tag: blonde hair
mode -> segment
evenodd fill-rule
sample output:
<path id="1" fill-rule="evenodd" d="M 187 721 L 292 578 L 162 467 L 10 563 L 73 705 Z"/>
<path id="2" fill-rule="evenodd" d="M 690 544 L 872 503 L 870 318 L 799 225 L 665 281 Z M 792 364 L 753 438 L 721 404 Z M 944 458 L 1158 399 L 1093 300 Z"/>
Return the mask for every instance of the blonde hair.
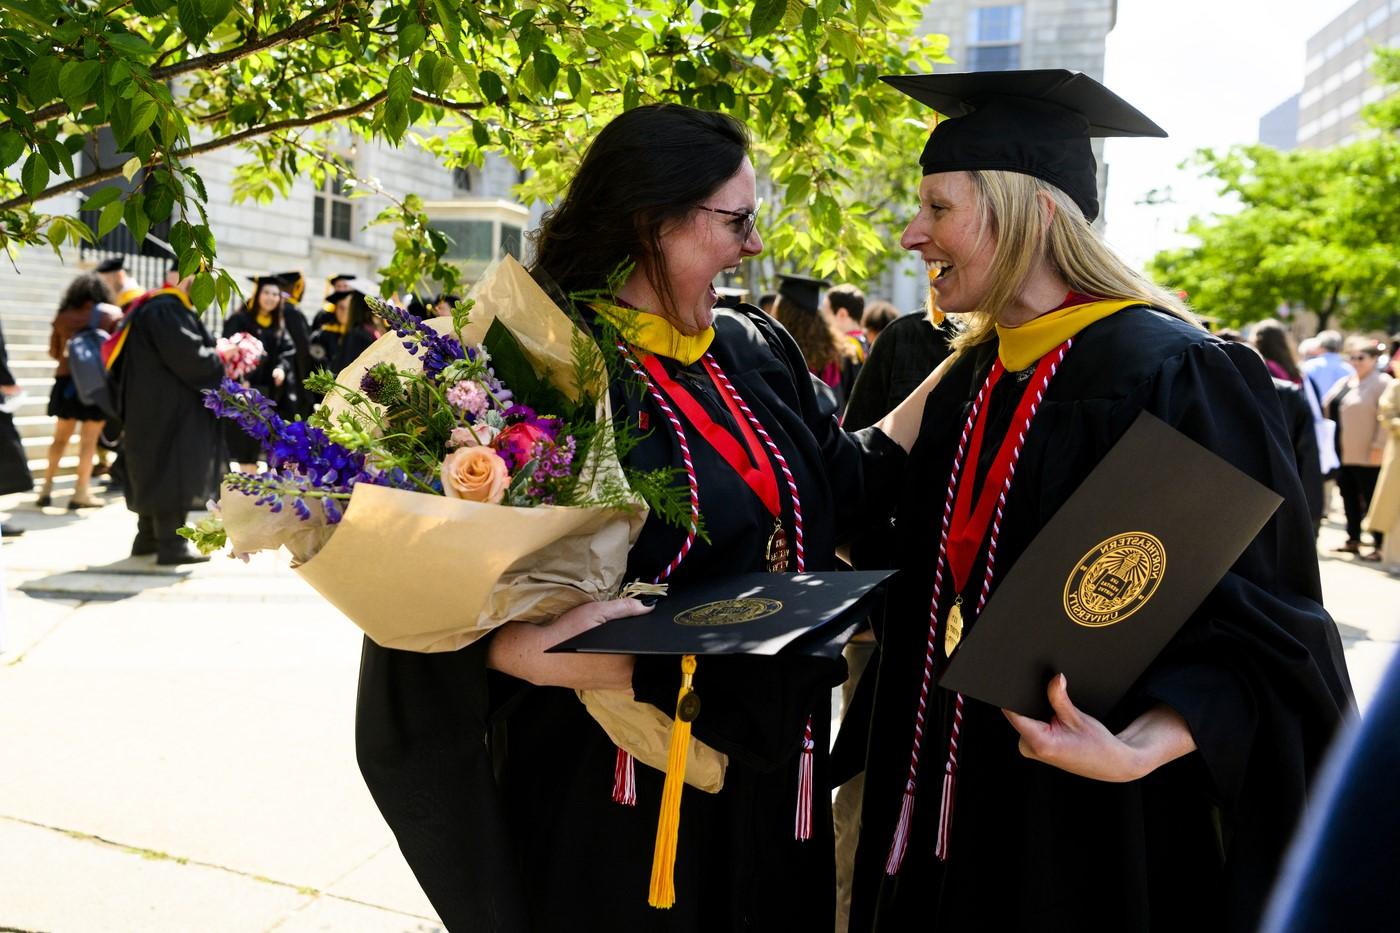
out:
<path id="1" fill-rule="evenodd" d="M 961 316 L 964 329 L 950 343 L 957 354 L 992 339 L 997 312 L 1013 303 L 1039 258 L 1045 257 L 1073 291 L 1108 299 L 1134 299 L 1161 309 L 1198 328 L 1205 329 L 1177 297 L 1130 268 L 1109 249 L 1075 203 L 1060 189 L 1034 176 L 1005 171 L 975 170 L 968 172 L 976 190 L 980 227 L 979 238 L 994 235 L 995 243 L 988 276 L 992 284 L 986 296 L 971 313 Z M 1044 192 L 1056 206 L 1049 224 L 1045 224 L 1038 195 Z"/>

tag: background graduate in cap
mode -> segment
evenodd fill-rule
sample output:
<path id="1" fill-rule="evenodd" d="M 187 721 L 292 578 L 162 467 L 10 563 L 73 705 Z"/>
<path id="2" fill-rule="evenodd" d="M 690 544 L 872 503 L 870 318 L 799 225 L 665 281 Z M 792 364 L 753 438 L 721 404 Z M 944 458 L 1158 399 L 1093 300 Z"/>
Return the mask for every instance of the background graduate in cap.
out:
<path id="1" fill-rule="evenodd" d="M 967 324 L 926 405 L 920 437 L 910 458 L 892 545 L 906 566 L 892 589 L 884 622 L 852 910 L 852 930 L 1102 930 L 1253 929 L 1314 771 L 1350 700 L 1337 630 L 1323 608 L 1306 502 L 1289 451 L 1271 379 L 1255 353 L 1209 337 L 1170 294 L 1138 275 L 1107 249 L 1089 225 L 1099 212 L 1091 136 L 1165 136 L 1156 125 L 1089 77 L 1061 70 L 892 77 L 886 81 L 945 115 L 922 150 L 919 210 L 900 240 L 935 271 L 940 308 Z M 985 600 L 1052 515 L 1144 409 L 1283 496 L 1282 506 L 1105 724 L 1074 708 L 1074 686 L 1056 676 L 1048 686 L 1054 721 L 1030 720 L 939 689 L 936 679 Z"/>
<path id="2" fill-rule="evenodd" d="M 337 374 L 351 363 L 380 336 L 375 317 L 362 291 L 357 288 L 350 287 L 330 293 L 326 300 L 334 309 L 331 319 L 316 329 L 311 336 L 312 369 L 325 369 Z"/>
<path id="3" fill-rule="evenodd" d="M 298 414 L 297 399 L 299 386 L 295 347 L 287 326 L 288 313 L 284 293 L 285 282 L 280 275 L 253 276 L 254 290 L 244 306 L 225 319 L 221 336 L 228 337 L 241 332 L 251 333 L 263 343 L 266 354 L 261 364 L 241 381 L 276 402 L 279 414 L 288 419 Z M 246 471 L 256 471 L 257 462 L 265 457 L 258 443 L 229 422 L 226 426 L 225 436 L 231 457 Z"/>
<path id="4" fill-rule="evenodd" d="M 124 310 L 128 309 L 134 300 L 144 294 L 146 289 L 126 272 L 124 256 L 116 256 L 104 260 L 97 264 L 95 271 L 102 277 L 113 297 L 113 302 Z"/>
<path id="5" fill-rule="evenodd" d="M 818 397 L 828 409 L 840 415 L 862 362 L 861 347 L 841 333 L 828 314 L 821 311 L 821 290 L 831 285 L 828 281 L 797 275 L 782 275 L 780 279 L 778 294 L 772 313 L 794 338 L 806 359 L 809 371 L 819 380 Z"/>
<path id="6" fill-rule="evenodd" d="M 300 304 L 304 295 L 306 282 L 301 271 L 290 271 L 276 274 L 273 278 L 281 285 L 284 300 L 283 319 L 286 329 L 295 349 L 295 373 L 298 390 L 295 401 L 295 413 L 305 418 L 312 412 L 312 398 L 299 389 L 311 371 L 313 364 L 310 339 L 312 327 L 300 309 Z"/>

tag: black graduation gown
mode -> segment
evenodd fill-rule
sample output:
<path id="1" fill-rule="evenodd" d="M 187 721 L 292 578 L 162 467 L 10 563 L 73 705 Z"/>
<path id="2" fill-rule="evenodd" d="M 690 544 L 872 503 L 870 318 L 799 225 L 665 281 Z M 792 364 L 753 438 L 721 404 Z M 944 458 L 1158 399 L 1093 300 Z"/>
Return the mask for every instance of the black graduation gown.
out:
<path id="1" fill-rule="evenodd" d="M 293 360 L 298 389 L 304 382 L 305 378 L 314 369 L 310 342 L 311 328 L 300 308 L 288 300 L 283 304 L 282 314 L 288 336 L 292 343 L 294 352 Z M 308 393 L 298 391 L 293 401 L 293 406 L 295 413 L 304 417 L 310 414 L 313 407 Z"/>
<path id="2" fill-rule="evenodd" d="M 0 412 L 0 495 L 31 490 L 33 486 L 33 479 L 27 464 L 27 457 L 19 434 L 11 414 Z M 8 356 L 2 331 L 0 331 L 0 387 L 12 386 L 17 384 L 8 364 Z"/>
<path id="3" fill-rule="evenodd" d="M 687 787 L 681 807 L 675 908 L 650 909 L 647 896 L 663 773 L 636 763 L 638 805 L 623 807 L 611 802 L 615 747 L 570 690 L 533 687 L 484 669 L 484 641 L 449 655 L 419 655 L 383 649 L 365 641 L 357 729 L 359 761 L 369 787 L 439 914 L 452 930 L 830 930 L 834 913 L 834 869 L 827 775 L 830 689 L 845 676 L 841 659 L 701 658 L 693 682 L 705 705 L 693 733 L 731 757 L 724 787 L 714 796 Z M 873 430 L 854 436 L 841 431 L 830 416 L 820 417 L 800 353 L 788 334 L 756 311 L 718 314 L 713 354 L 788 459 L 802 497 L 808 571 L 830 569 L 838 536 L 867 511 L 863 489 L 889 489 L 904 455 L 889 439 Z M 687 429 L 708 541 L 698 540 L 671 582 L 758 570 L 773 521 L 759 501 L 692 427 Z M 627 394 L 614 382 L 614 409 L 636 427 L 643 412 L 651 432 L 630 455 L 630 465 L 642 468 L 681 465 L 675 437 L 652 400 Z M 630 555 L 627 579 L 652 579 L 680 551 L 684 533 L 651 516 Z M 637 697 L 671 714 L 681 678 L 678 658 L 638 658 L 632 685 Z M 800 747 L 809 714 L 816 742 L 814 831 L 806 843 L 793 840 Z M 665 364 L 719 422 L 735 427 L 699 363 L 683 368 L 668 359 Z M 791 502 L 780 478 L 784 516 L 791 526 Z"/>
<path id="4" fill-rule="evenodd" d="M 852 930 L 1252 930 L 1305 798 L 1310 778 L 1350 700 L 1337 628 L 1323 609 L 1311 524 L 1272 381 L 1252 349 L 1228 345 L 1160 312 L 1132 307 L 1093 324 L 1078 334 L 1028 433 L 1004 513 L 997 555 L 998 579 L 1007 572 L 1033 538 L 1142 410 L 1150 411 L 1285 497 L 1284 504 L 1144 675 L 1107 726 L 1116 732 L 1145 707 L 1161 701 L 1183 714 L 1200 750 L 1134 783 L 1093 782 L 1020 757 L 1016 734 L 999 710 L 970 699 L 966 703 L 948 862 L 934 857 L 941 788 L 954 695 L 934 685 L 908 849 L 898 877 L 883 873 L 905 786 L 924 654 L 938 529 L 953 452 L 970 401 L 991 365 L 993 343 L 963 357 L 930 397 L 897 510 L 895 546 L 906 567 L 891 590 L 884 625 L 852 909 Z M 1007 374 L 991 396 L 979 474 L 985 475 L 1026 384 Z M 963 605 L 973 605 L 984 573 L 980 557 L 969 576 Z"/>
<path id="5" fill-rule="evenodd" d="M 126 504 L 131 511 L 145 515 L 184 513 L 214 497 L 227 466 L 219 423 L 203 404 L 202 390 L 218 386 L 225 372 L 215 349 L 215 341 L 197 315 L 172 295 L 159 295 L 146 301 L 129 313 L 124 326 L 130 330 L 118 361 L 118 385 L 125 422 L 124 459 L 128 473 Z"/>
<path id="6" fill-rule="evenodd" d="M 283 307 L 283 323 L 274 323 L 266 327 L 259 325 L 254 314 L 245 308 L 226 317 L 222 331 L 224 338 L 245 331 L 263 342 L 266 354 L 258 367 L 244 377 L 243 382 L 273 401 L 279 415 L 290 420 L 300 414 L 298 406 L 299 389 L 296 345 L 291 338 L 288 308 Z M 231 458 L 239 462 L 254 462 L 264 457 L 260 443 L 247 435 L 234 422 L 228 421 L 223 429 Z M 280 366 L 285 374 L 283 384 L 279 387 L 274 382 L 272 372 Z M 300 315 L 294 309 L 289 313 Z"/>

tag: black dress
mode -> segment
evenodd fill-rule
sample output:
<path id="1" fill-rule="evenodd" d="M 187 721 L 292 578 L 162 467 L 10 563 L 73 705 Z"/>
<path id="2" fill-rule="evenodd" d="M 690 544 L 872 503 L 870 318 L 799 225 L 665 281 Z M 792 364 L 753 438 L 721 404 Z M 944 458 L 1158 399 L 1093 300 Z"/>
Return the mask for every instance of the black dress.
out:
<path id="1" fill-rule="evenodd" d="M 1220 342 L 1163 313 L 1140 307 L 1123 310 L 1085 328 L 1075 339 L 1029 430 L 1001 524 L 996 566 L 998 580 L 1137 416 L 1147 409 L 1285 497 L 1283 505 L 1105 724 L 1116 732 L 1148 705 L 1163 702 L 1183 715 L 1200 750 L 1137 781 L 1116 785 L 1081 778 L 1020 756 L 1017 735 L 997 708 L 968 699 L 959 744 L 959 767 L 948 861 L 939 863 L 934 852 L 953 694 L 933 687 L 908 849 L 897 877 L 885 872 L 909 766 L 941 512 L 953 453 L 970 401 L 991 366 L 994 341 L 963 357 L 929 398 L 918 443 L 910 457 L 892 540 L 905 568 L 891 589 L 884 623 L 852 908 L 852 930 L 1032 931 L 1252 930 L 1308 791 L 1309 781 L 1350 701 L 1338 630 L 1323 608 L 1311 524 L 1272 381 L 1254 351 Z M 991 393 L 979 474 L 993 458 L 1027 383 L 1008 373 Z M 983 579 L 984 546 L 969 575 L 964 607 Z"/>
<path id="2" fill-rule="evenodd" d="M 537 930 L 718 931 L 832 928 L 834 910 L 832 833 L 828 798 L 819 792 L 811 840 L 794 841 L 798 757 L 805 723 L 811 715 L 816 746 L 814 787 L 826 787 L 830 691 L 845 675 L 841 660 L 703 658 L 694 679 L 705 706 L 694 735 L 731 756 L 724 788 L 714 796 L 687 788 L 682 804 L 673 909 L 656 911 L 646 904 L 663 773 L 636 763 L 638 805 L 623 807 L 611 801 L 615 748 L 570 690 L 536 687 L 484 670 L 484 641 L 452 654 L 423 655 L 382 649 L 366 640 L 361 673 L 357 734 L 361 770 L 417 877 L 450 930 Z M 868 510 L 865 490 L 888 489 L 904 455 L 877 430 L 848 435 L 828 416 L 819 416 L 804 362 L 792 338 L 756 310 L 719 313 L 712 353 L 787 458 L 801 492 L 808 570 L 831 569 L 834 546 Z M 773 521 L 761 502 L 693 429 L 687 431 L 699 483 L 701 508 L 709 541 L 699 540 L 670 579 L 674 583 L 759 569 Z M 613 403 L 619 415 L 651 432 L 629 458 L 639 469 L 680 465 L 679 448 L 658 407 L 615 382 Z M 685 533 L 651 516 L 630 554 L 627 579 L 652 579 L 679 552 Z M 637 658 L 633 681 L 635 695 L 671 714 L 680 677 L 677 658 Z M 736 428 L 701 366 L 662 362 L 719 423 Z M 792 523 L 790 495 L 780 481 L 784 518 Z"/>
<path id="3" fill-rule="evenodd" d="M 290 419 L 298 414 L 298 391 L 296 349 L 286 326 L 279 320 L 265 327 L 259 325 L 254 314 L 245 308 L 229 315 L 225 320 L 221 335 L 228 338 L 239 332 L 250 333 L 262 342 L 267 354 L 257 368 L 243 378 L 243 382 L 273 401 L 282 417 Z M 224 422 L 224 434 L 230 457 L 239 463 L 253 463 L 264 457 L 260 443 L 246 434 L 232 421 Z M 282 386 L 276 386 L 272 373 L 280 366 L 285 374 Z"/>
<path id="4" fill-rule="evenodd" d="M 22 441 L 10 413 L 0 411 L 0 495 L 31 490 L 33 486 L 33 479 L 27 464 L 27 458 Z M 2 331 L 0 331 L 0 387 L 15 386 L 17 382 L 8 366 L 8 356 Z"/>

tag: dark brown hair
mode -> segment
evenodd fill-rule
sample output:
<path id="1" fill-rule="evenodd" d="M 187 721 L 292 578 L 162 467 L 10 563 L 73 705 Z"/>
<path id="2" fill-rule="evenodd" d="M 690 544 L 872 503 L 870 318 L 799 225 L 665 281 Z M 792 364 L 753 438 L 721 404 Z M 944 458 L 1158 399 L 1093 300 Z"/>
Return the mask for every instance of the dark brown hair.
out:
<path id="1" fill-rule="evenodd" d="M 655 292 L 675 306 L 661 242 L 662 231 L 690 214 L 696 206 L 738 172 L 748 151 L 749 137 L 744 125 L 728 115 L 671 104 L 641 106 L 616 116 L 592 141 L 560 204 L 545 215 L 538 230 L 530 236 L 537 252 L 531 271 L 545 274 L 564 296 L 604 288 L 615 271 L 631 261 L 646 275 Z"/>
<path id="2" fill-rule="evenodd" d="M 81 309 L 95 303 L 109 303 L 113 301 L 111 291 L 97 272 L 85 272 L 78 275 L 69 285 L 64 293 L 58 309 L 59 312 L 72 309 Z"/>
<path id="3" fill-rule="evenodd" d="M 1287 330 L 1281 322 L 1270 319 L 1259 322 L 1253 332 L 1253 343 L 1265 359 L 1279 365 L 1295 383 L 1302 383 L 1302 374 L 1298 358 Z"/>

